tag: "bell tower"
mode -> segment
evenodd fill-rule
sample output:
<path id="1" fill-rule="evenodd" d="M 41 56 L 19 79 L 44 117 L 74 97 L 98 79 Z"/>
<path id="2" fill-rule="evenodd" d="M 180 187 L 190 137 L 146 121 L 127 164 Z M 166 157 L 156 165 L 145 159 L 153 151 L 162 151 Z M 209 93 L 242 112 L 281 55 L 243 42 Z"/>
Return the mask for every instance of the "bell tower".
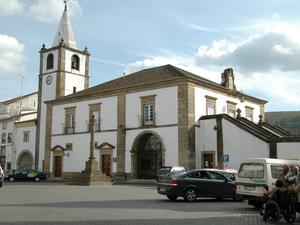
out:
<path id="1" fill-rule="evenodd" d="M 44 102 L 60 98 L 88 88 L 89 84 L 89 57 L 90 55 L 86 47 L 83 51 L 78 49 L 72 27 L 70 18 L 68 12 L 66 1 L 65 2 L 65 7 L 51 48 L 46 48 L 44 44 L 40 51 L 40 63 L 38 95 L 38 115 L 35 160 L 35 167 L 38 169 L 45 169 L 43 163 L 45 150 L 46 110 L 46 105 Z"/>

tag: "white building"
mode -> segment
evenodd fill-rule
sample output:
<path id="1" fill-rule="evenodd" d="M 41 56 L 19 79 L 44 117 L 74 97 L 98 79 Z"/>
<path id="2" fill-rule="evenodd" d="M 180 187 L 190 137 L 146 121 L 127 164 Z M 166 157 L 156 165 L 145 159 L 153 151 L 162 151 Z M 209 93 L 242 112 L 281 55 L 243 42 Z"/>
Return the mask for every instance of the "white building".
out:
<path id="1" fill-rule="evenodd" d="M 161 165 L 179 165 L 191 168 L 199 167 L 237 168 L 242 159 L 250 157 L 265 157 L 300 158 L 300 139 L 293 137 L 284 130 L 269 125 L 263 122 L 265 101 L 237 91 L 234 82 L 234 74 L 231 68 L 224 70 L 221 85 L 176 67 L 168 65 L 147 69 L 89 88 L 89 53 L 86 48 L 82 51 L 77 48 L 70 20 L 65 8 L 53 45 L 49 48 L 43 46 L 40 52 L 40 67 L 37 118 L 37 127 L 32 123 L 36 120 L 30 120 L 28 115 L 19 117 L 13 122 L 15 129 L 14 134 L 18 141 L 27 130 L 33 135 L 36 133 L 36 139 L 31 143 L 24 144 L 20 141 L 15 144 L 15 160 L 16 167 L 26 164 L 23 158 L 19 159 L 20 154 L 30 151 L 35 160 L 35 168 L 41 168 L 53 177 L 60 177 L 84 170 L 89 156 L 90 146 L 89 122 L 93 114 L 96 120 L 96 133 L 95 137 L 97 149 L 96 158 L 99 162 L 99 170 L 108 175 L 118 178 L 153 178 Z"/>
<path id="2" fill-rule="evenodd" d="M 30 94 L 5 101 L 1 102 L 0 127 L 1 142 L 0 143 L 0 163 L 3 168 L 12 169 L 29 168 L 33 168 L 35 164 L 34 163 L 35 154 L 36 130 L 37 104 L 38 96 L 37 92 Z"/>

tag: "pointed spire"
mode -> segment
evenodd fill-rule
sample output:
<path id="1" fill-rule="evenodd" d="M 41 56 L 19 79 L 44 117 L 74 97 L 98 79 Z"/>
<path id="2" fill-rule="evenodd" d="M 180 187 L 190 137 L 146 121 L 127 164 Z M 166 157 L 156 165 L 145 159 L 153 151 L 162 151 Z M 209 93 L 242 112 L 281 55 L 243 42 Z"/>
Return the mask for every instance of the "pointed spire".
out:
<path id="1" fill-rule="evenodd" d="M 53 47 L 60 45 L 62 38 L 65 46 L 77 49 L 77 45 L 75 39 L 71 23 L 70 17 L 69 17 L 67 8 L 67 4 L 66 0 L 64 2 L 65 6 L 64 11 L 61 18 L 58 29 L 57 30 L 53 44 Z"/>

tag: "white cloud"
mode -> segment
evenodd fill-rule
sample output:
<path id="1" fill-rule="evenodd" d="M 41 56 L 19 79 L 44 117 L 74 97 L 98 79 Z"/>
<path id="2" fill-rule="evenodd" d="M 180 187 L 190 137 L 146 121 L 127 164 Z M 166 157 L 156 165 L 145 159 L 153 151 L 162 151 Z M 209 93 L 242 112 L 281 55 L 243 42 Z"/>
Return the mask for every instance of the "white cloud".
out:
<path id="1" fill-rule="evenodd" d="M 64 2 L 61 0 L 38 0 L 37 2 L 29 7 L 29 11 L 28 13 L 31 17 L 35 18 L 40 21 L 44 22 L 48 22 L 55 21 L 59 20 L 62 14 L 62 12 L 64 8 Z M 81 7 L 78 1 L 79 0 L 69 0 L 68 3 L 68 11 L 69 9 L 71 15 L 77 14 L 81 12 Z"/>
<path id="2" fill-rule="evenodd" d="M 213 41 L 211 45 L 201 45 L 195 55 L 188 58 L 179 56 L 176 54 L 169 54 L 151 57 L 129 64 L 126 68 L 126 72 L 132 72 L 146 68 L 167 64 L 171 64 L 219 83 L 222 71 L 227 68 L 232 67 L 235 73 L 236 87 L 246 93 L 253 93 L 259 98 L 264 98 L 270 101 L 269 105 L 291 104 L 295 106 L 299 105 L 300 99 L 300 76 L 300 65 L 299 61 L 300 55 L 300 38 L 300 34 L 295 26 L 283 27 L 278 25 L 270 26 L 263 32 L 252 36 L 239 42 L 231 42 L 225 39 L 217 40 Z"/>
<path id="3" fill-rule="evenodd" d="M 22 13 L 23 9 L 23 4 L 21 0 L 0 0 L 0 15 L 6 15 L 11 16 L 9 15 L 14 15 Z"/>
<path id="4" fill-rule="evenodd" d="M 24 61 L 23 50 L 24 52 L 24 45 L 18 42 L 16 38 L 1 34 L 0 35 L 0 74 L 1 76 L 21 72 L 22 68 L 22 65 Z"/>

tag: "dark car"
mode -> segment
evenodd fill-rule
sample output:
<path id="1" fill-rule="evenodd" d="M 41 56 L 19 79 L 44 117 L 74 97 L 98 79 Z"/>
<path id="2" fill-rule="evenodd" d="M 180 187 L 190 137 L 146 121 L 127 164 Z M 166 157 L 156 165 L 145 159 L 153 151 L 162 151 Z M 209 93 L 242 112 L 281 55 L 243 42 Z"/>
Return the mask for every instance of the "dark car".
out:
<path id="1" fill-rule="evenodd" d="M 7 180 L 8 180 L 10 174 L 14 174 L 18 172 L 20 170 L 12 169 L 8 169 L 4 170 L 4 179 Z"/>
<path id="2" fill-rule="evenodd" d="M 177 174 L 182 173 L 188 170 L 186 167 L 178 166 L 162 166 L 158 171 L 156 175 L 157 179 L 157 181 L 161 178 L 166 177 L 164 176 L 169 176 Z"/>
<path id="3" fill-rule="evenodd" d="M 169 200 L 175 200 L 179 197 L 183 197 L 185 201 L 189 201 L 190 202 L 195 201 L 197 197 L 214 197 L 218 199 L 229 198 L 236 199 L 236 187 L 235 182 L 218 172 L 211 170 L 200 169 L 202 170 L 196 170 L 188 171 L 183 173 L 168 177 L 159 178 L 157 188 L 158 194 L 166 195 Z"/>
<path id="4" fill-rule="evenodd" d="M 22 169 L 24 170 L 16 171 L 18 172 L 12 174 L 8 174 L 8 179 L 11 183 L 12 182 L 16 180 L 24 181 L 25 180 L 32 180 L 37 182 L 43 179 L 46 179 L 46 174 L 37 170 L 33 169 Z"/>

